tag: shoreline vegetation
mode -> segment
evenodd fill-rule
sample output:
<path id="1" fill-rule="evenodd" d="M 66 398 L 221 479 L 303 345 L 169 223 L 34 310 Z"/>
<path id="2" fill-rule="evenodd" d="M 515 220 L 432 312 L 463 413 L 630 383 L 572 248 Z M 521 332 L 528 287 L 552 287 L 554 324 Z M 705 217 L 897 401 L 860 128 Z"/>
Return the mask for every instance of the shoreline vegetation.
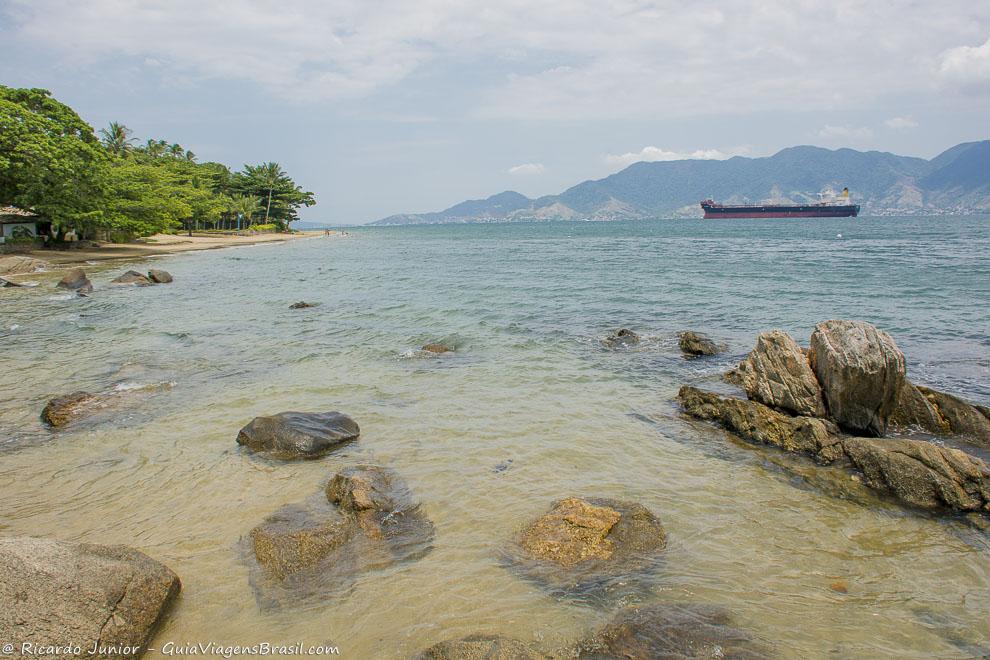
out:
<path id="1" fill-rule="evenodd" d="M 57 100 L 45 89 L 20 89 L 0 86 L 0 207 L 11 207 L 34 218 L 37 236 L 27 234 L 6 240 L 5 249 L 26 250 L 67 246 L 88 241 L 123 243 L 158 234 L 207 230 L 290 232 L 299 208 L 315 205 L 315 195 L 300 188 L 276 161 L 245 165 L 239 172 L 218 162 L 199 162 L 194 152 L 162 139 L 150 139 L 139 145 L 128 127 L 115 121 L 97 133 L 73 109 Z"/>

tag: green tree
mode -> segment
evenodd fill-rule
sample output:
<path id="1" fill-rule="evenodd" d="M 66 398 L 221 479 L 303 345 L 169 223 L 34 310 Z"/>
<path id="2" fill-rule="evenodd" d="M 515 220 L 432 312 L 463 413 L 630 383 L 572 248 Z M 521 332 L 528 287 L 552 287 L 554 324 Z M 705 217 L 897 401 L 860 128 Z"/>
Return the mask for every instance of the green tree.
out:
<path id="1" fill-rule="evenodd" d="M 283 230 L 288 229 L 290 223 L 298 218 L 296 210 L 302 206 L 311 206 L 315 204 L 313 193 L 302 190 L 284 171 L 278 163 L 268 162 L 256 166 L 245 165 L 243 173 L 239 174 L 233 183 L 234 189 L 240 193 L 254 196 L 260 200 L 265 209 L 265 225 L 273 221 Z"/>
<path id="2" fill-rule="evenodd" d="M 242 218 L 245 222 L 244 227 L 250 226 L 252 218 L 260 209 L 258 199 L 252 196 L 238 194 L 229 198 L 228 211 L 238 217 Z"/>
<path id="3" fill-rule="evenodd" d="M 107 128 L 100 129 L 103 145 L 112 155 L 119 157 L 124 157 L 133 147 L 132 131 L 124 125 L 117 122 L 110 122 Z"/>
<path id="4" fill-rule="evenodd" d="M 75 227 L 84 235 L 90 234 L 101 221 L 109 159 L 92 129 L 72 109 L 52 98 L 46 89 L 18 89 L 0 86 L 0 204 L 8 204 L 31 210 L 50 220 L 59 229 Z"/>

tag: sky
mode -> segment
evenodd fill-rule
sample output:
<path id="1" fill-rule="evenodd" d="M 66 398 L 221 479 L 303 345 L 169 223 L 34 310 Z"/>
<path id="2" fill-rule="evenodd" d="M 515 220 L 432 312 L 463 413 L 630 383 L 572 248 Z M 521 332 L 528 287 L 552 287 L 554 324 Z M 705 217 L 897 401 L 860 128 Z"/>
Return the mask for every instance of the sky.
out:
<path id="1" fill-rule="evenodd" d="M 300 214 L 303 220 L 336 224 L 366 223 L 394 213 L 427 212 L 510 189 L 532 196 L 557 193 L 584 180 L 605 177 L 636 161 L 767 155 L 796 144 L 878 150 L 928 158 L 959 142 L 990 138 L 990 3 L 985 0 L 898 1 L 794 0 L 734 1 L 563 0 L 478 2 L 443 0 L 210 0 L 0 0 L 0 85 L 47 88 L 96 128 L 122 121 L 141 140 L 163 138 L 233 167 L 275 160 L 319 202 Z"/>

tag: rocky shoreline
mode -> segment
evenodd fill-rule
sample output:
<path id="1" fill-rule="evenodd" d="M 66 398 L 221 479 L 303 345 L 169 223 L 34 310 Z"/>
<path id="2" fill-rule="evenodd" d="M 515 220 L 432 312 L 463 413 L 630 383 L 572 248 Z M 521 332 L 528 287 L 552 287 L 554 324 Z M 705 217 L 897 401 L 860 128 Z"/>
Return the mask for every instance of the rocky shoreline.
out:
<path id="1" fill-rule="evenodd" d="M 891 336 L 866 322 L 834 320 L 817 325 L 806 349 L 783 331 L 762 332 L 747 357 L 723 376 L 743 394 L 735 397 L 684 384 L 676 399 L 686 419 L 715 424 L 745 441 L 805 456 L 823 470 L 844 470 L 856 475 L 866 486 L 910 509 L 937 516 L 990 515 L 990 466 L 975 454 L 939 443 L 938 438 L 951 436 L 959 445 L 990 449 L 990 410 L 908 380 L 906 359 Z M 258 605 L 263 611 L 328 602 L 351 587 L 360 576 L 421 559 L 431 553 L 438 530 L 396 468 L 363 463 L 328 471 L 322 489 L 304 502 L 280 503 L 242 537 L 241 548 Z M 24 609 L 0 608 L 0 638 L 60 643 L 69 638 L 111 650 L 95 657 L 139 657 L 176 601 L 182 583 L 168 567 L 129 547 L 77 544 L 27 537 L 0 538 L 0 603 L 24 602 Z M 503 555 L 506 569 L 555 597 L 586 593 L 605 583 L 635 584 L 660 569 L 670 533 L 658 514 L 639 503 L 588 494 L 563 494 L 545 513 L 517 530 Z M 543 649 L 523 641 L 482 634 L 440 642 L 420 652 L 419 658 L 542 658 L 769 657 L 775 654 L 773 644 L 737 627 L 732 613 L 716 603 L 651 602 L 617 609 L 611 622 L 565 649 Z M 319 461 L 362 437 L 358 422 L 342 412 L 288 412 L 255 417 L 235 435 L 238 451 L 274 471 L 295 461 Z M 134 393 L 77 392 L 50 400 L 41 417 L 54 430 L 123 406 Z M 685 331 L 677 337 L 684 359 L 705 359 L 727 348 L 701 333 Z M 130 272 L 118 278 L 118 285 L 144 286 L 172 281 L 167 272 Z M 640 335 L 620 328 L 601 340 L 606 349 L 637 347 Z M 82 270 L 68 273 L 59 286 L 69 291 L 92 292 L 92 286 Z M 455 346 L 433 342 L 422 347 L 423 357 L 455 352 Z M 591 603 L 611 609 L 617 600 Z M 916 430 L 935 437 L 912 437 Z"/>

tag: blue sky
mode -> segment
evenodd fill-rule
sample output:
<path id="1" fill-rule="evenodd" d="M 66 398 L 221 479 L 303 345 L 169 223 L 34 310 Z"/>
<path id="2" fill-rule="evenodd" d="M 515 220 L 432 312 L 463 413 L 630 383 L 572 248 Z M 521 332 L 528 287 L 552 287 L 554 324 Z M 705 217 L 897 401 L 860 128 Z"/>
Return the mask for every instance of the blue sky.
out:
<path id="1" fill-rule="evenodd" d="M 928 158 L 959 142 L 990 138 L 990 2 L 706 1 L 684 2 L 549 0 L 539 3 L 505 0 L 495 3 L 418 0 L 205 2 L 186 0 L 0 0 L 0 83 L 47 88 L 96 127 L 120 120 L 140 138 L 163 138 L 231 166 L 275 159 L 319 199 L 317 206 L 303 211 L 303 220 L 361 224 L 393 213 L 430 211 L 511 188 L 531 196 L 558 192 L 583 180 L 605 176 L 637 160 L 767 155 L 796 144 L 874 149 Z"/>

